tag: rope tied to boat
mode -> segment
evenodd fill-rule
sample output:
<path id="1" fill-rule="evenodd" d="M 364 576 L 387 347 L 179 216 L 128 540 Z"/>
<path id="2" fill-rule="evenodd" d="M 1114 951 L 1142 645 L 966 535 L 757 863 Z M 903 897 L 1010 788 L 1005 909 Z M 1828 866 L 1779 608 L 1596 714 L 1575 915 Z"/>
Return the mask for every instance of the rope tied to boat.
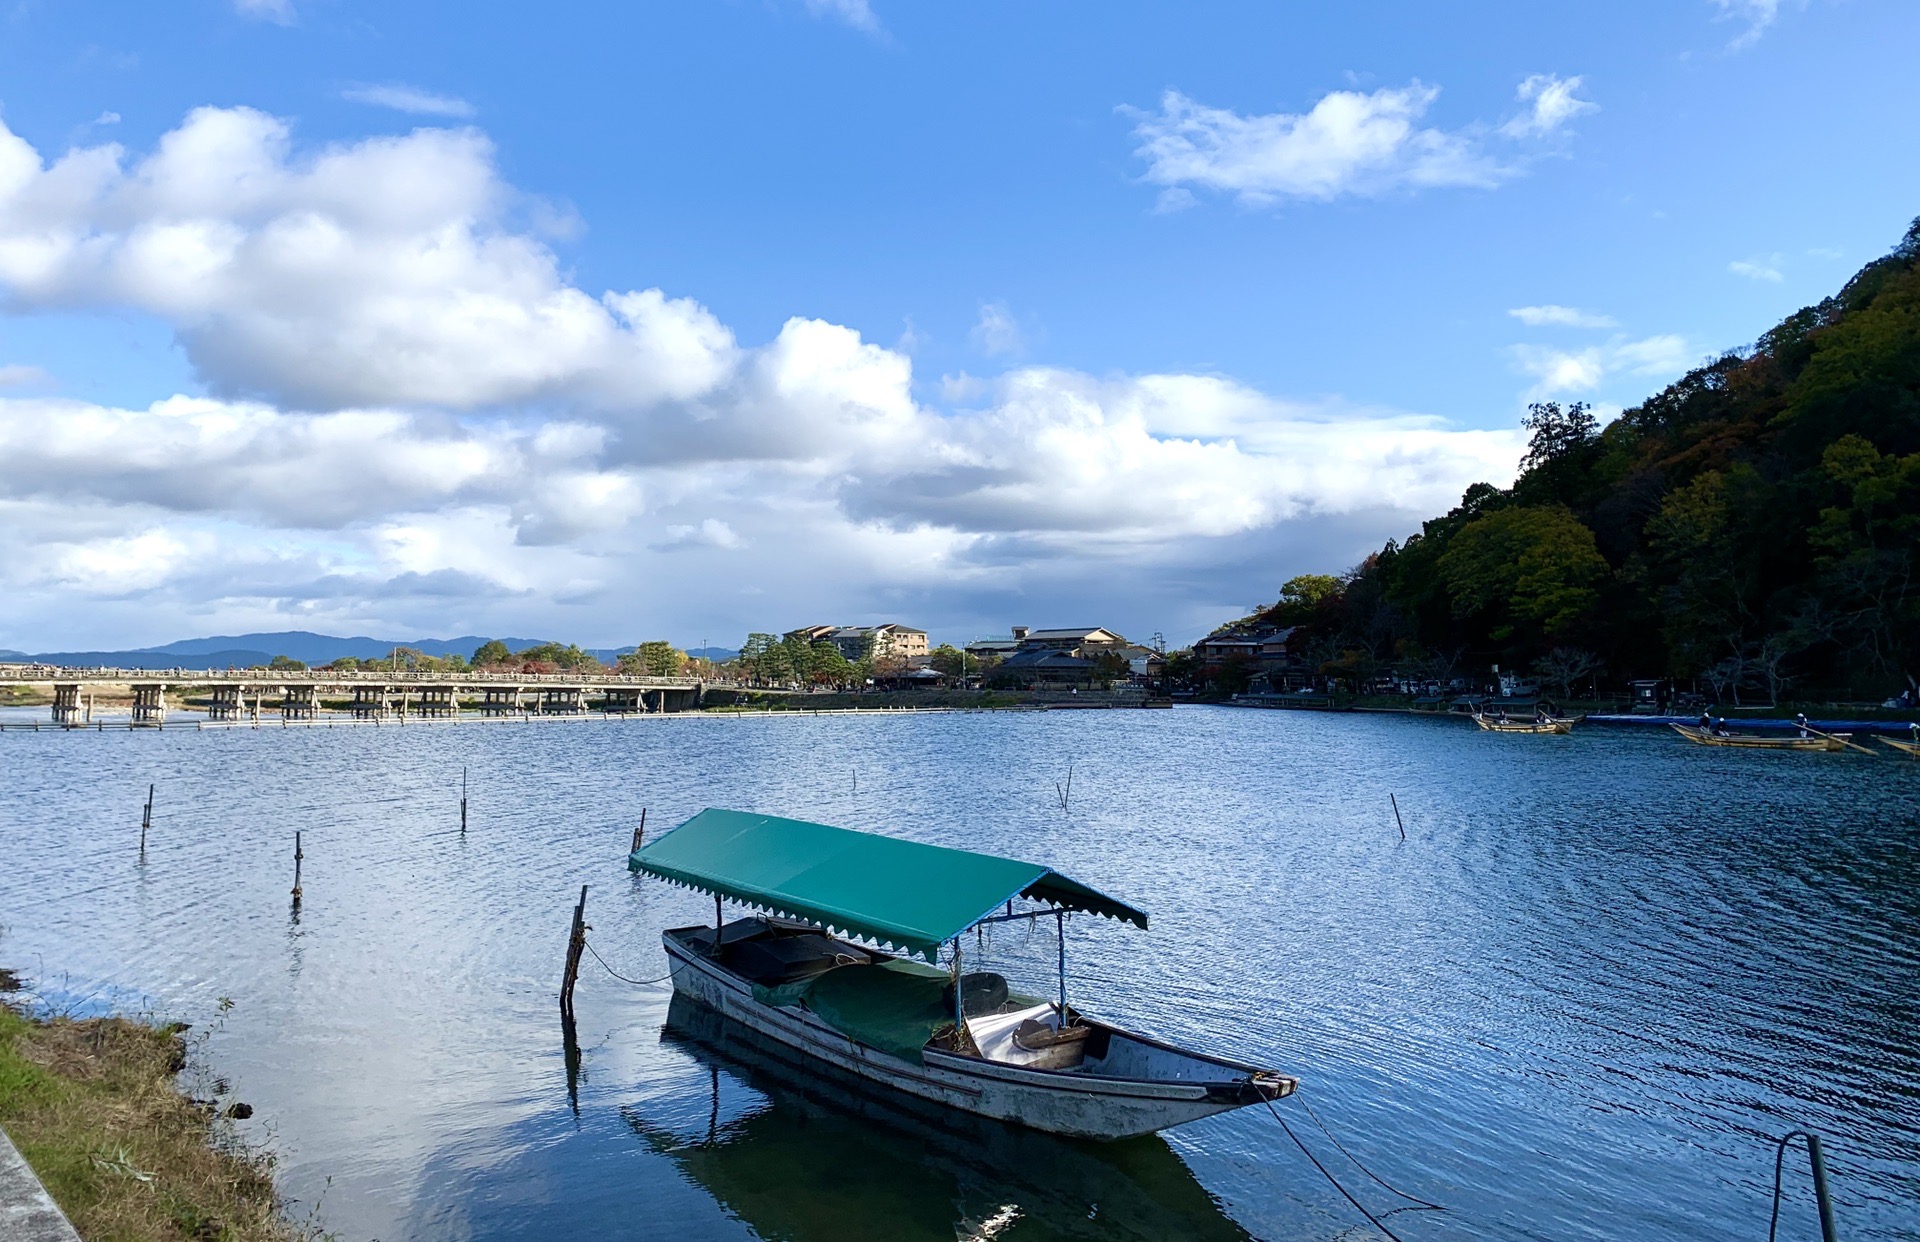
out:
<path id="1" fill-rule="evenodd" d="M 1396 1207 L 1379 1214 L 1373 1213 L 1346 1188 L 1303 1142 L 1269 1099 L 1264 1104 L 1286 1134 L 1327 1181 L 1375 1228 L 1393 1242 L 1406 1242 L 1384 1223 L 1383 1217 L 1406 1211 L 1445 1211 L 1444 1207 L 1398 1190 L 1375 1174 L 1345 1148 L 1304 1101 L 1299 1101 L 1310 1116 L 1343 1155 L 1373 1181 L 1395 1195 L 1408 1201 L 1410 1206 Z"/>
<path id="2" fill-rule="evenodd" d="M 671 972 L 667 975 L 656 979 L 646 980 L 639 980 L 630 978 L 616 971 L 598 954 L 590 942 L 583 942 L 583 946 L 606 971 L 614 978 L 635 986 L 654 986 L 671 980 Z"/>

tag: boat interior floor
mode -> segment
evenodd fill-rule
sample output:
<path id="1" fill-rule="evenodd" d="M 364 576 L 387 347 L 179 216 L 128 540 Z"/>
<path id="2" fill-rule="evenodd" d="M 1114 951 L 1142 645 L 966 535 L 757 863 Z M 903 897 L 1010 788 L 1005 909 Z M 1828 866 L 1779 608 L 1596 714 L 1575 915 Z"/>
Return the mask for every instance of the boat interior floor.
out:
<path id="1" fill-rule="evenodd" d="M 721 931 L 719 953 L 714 955 L 714 930 L 709 927 L 678 929 L 668 934 L 701 956 L 713 956 L 730 971 L 753 983 L 771 987 L 798 982 L 844 965 L 866 965 L 886 956 L 831 937 L 815 926 L 778 918 L 757 916 L 728 922 Z"/>

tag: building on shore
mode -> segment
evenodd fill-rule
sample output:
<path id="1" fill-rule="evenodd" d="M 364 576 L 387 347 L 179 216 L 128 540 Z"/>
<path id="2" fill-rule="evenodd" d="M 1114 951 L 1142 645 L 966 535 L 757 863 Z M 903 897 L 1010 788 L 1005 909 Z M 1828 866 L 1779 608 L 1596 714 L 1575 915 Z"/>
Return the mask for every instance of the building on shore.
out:
<path id="1" fill-rule="evenodd" d="M 926 631 L 895 623 L 883 623 L 871 626 L 843 626 L 815 625 L 787 632 L 786 637 L 798 637 L 809 644 L 824 642 L 832 643 L 847 660 L 856 661 L 869 654 L 876 660 L 913 661 L 930 653 Z"/>

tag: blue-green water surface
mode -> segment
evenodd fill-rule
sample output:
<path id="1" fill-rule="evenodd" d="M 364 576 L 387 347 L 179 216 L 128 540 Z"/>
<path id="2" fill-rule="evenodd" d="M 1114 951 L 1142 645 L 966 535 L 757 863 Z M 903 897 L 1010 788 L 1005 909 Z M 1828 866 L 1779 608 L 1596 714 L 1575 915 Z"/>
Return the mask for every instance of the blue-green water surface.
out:
<path id="1" fill-rule="evenodd" d="M 1845 1239 L 1920 1237 L 1920 762 L 1692 748 L 1666 731 L 1586 728 L 1567 738 L 1487 735 L 1459 721 L 1187 708 L 1141 711 L 555 722 L 391 728 L 0 734 L 0 964 L 23 969 L 53 1003 L 152 1011 L 209 1028 L 208 1062 L 256 1112 L 246 1131 L 279 1151 L 282 1187 L 347 1239 L 1377 1238 L 1262 1110 L 1245 1110 L 1113 1149 L 925 1118 L 802 1076 L 669 1007 L 667 990 L 616 982 L 589 957 L 579 987 L 580 1075 L 573 1107 L 555 1000 L 572 901 L 588 883 L 591 942 L 614 968 L 638 980 L 665 974 L 659 929 L 710 920 L 710 901 L 626 874 L 623 856 L 643 806 L 652 832 L 711 804 L 762 810 L 1038 860 L 1150 910 L 1151 933 L 1080 917 L 1068 927 L 1072 998 L 1099 1017 L 1297 1073 L 1301 1091 L 1280 1110 L 1341 1180 L 1376 1213 L 1404 1204 L 1350 1165 L 1298 1107 L 1308 1102 L 1350 1151 L 1392 1184 L 1447 1208 L 1384 1217 L 1402 1239 L 1764 1239 L 1777 1134 L 1803 1127 L 1825 1134 Z M 1051 984 L 1053 938 L 1002 928 L 981 949 L 986 963 L 1044 990 Z M 1784 1238 L 1815 1238 L 1804 1156 L 1790 1161 Z M 294 830 L 306 849 L 300 915 L 289 910 Z M 138 804 L 156 783 L 156 823 L 141 859 Z M 457 832 L 461 768 L 470 771 L 471 826 Z"/>

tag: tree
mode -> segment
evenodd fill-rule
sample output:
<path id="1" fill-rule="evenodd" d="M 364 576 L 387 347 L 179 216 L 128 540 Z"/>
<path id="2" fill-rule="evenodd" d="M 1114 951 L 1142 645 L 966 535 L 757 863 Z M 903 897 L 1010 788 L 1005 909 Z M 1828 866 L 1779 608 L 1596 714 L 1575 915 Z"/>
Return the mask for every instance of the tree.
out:
<path id="1" fill-rule="evenodd" d="M 273 671 L 305 671 L 308 666 L 303 662 L 284 655 L 274 655 L 267 667 Z"/>
<path id="2" fill-rule="evenodd" d="M 852 683 L 855 675 L 855 667 L 834 643 L 823 641 L 811 644 L 808 657 L 808 671 L 810 679 L 815 683 L 843 688 Z"/>
<path id="3" fill-rule="evenodd" d="M 741 668 L 749 679 L 768 685 L 776 680 L 777 666 L 784 662 L 779 659 L 780 646 L 778 637 L 769 633 L 755 632 L 748 635 L 741 647 L 738 659 Z"/>
<path id="4" fill-rule="evenodd" d="M 1578 682 L 1600 671 L 1605 664 L 1596 653 L 1575 647 L 1559 646 L 1534 663 L 1533 672 L 1542 684 L 1558 692 L 1561 698 L 1571 697 Z"/>
<path id="5" fill-rule="evenodd" d="M 361 666 L 361 662 L 358 658 L 350 656 L 343 656 L 332 661 L 328 667 L 333 671 L 348 672 L 358 671 Z"/>
<path id="6" fill-rule="evenodd" d="M 1109 687 L 1115 682 L 1128 680 L 1131 675 L 1131 665 L 1127 658 L 1115 651 L 1103 651 L 1093 658 L 1093 675 L 1096 680 Z"/>
<path id="7" fill-rule="evenodd" d="M 663 640 L 652 640 L 641 643 L 633 654 L 641 667 L 649 676 L 664 677 L 677 675 L 685 667 L 687 660 L 685 653 L 674 648 L 670 642 Z"/>
<path id="8" fill-rule="evenodd" d="M 935 670 L 948 677 L 960 677 L 971 671 L 978 671 L 979 667 L 978 663 L 965 653 L 949 644 L 942 644 L 930 653 L 930 664 Z"/>
<path id="9" fill-rule="evenodd" d="M 1491 637 L 1501 641 L 1514 635 L 1521 624 L 1530 622 L 1549 636 L 1569 632 L 1599 600 L 1595 585 L 1609 572 L 1596 547 L 1593 535 L 1564 505 L 1538 508 L 1504 509 L 1476 519 L 1461 529 L 1439 561 L 1457 616 L 1484 616 L 1492 619 Z"/>
<path id="10" fill-rule="evenodd" d="M 519 652 L 517 658 L 522 668 L 531 670 L 537 665 L 548 665 L 560 670 L 592 670 L 602 667 L 597 658 L 575 645 L 563 645 L 550 641 Z"/>
<path id="11" fill-rule="evenodd" d="M 505 665 L 512 661 L 514 657 L 512 652 L 505 643 L 497 639 L 489 639 L 474 651 L 471 661 L 472 665 L 477 668 Z"/>
<path id="12" fill-rule="evenodd" d="M 1556 402 L 1530 404 L 1521 426 L 1532 433 L 1527 453 L 1520 464 L 1523 472 L 1559 462 L 1597 439 L 1598 424 L 1587 403 L 1577 402 L 1564 409 Z"/>
<path id="13" fill-rule="evenodd" d="M 1344 584 L 1340 578 L 1324 574 L 1302 574 L 1292 578 L 1282 585 L 1278 601 L 1268 613 L 1269 620 L 1282 625 L 1301 625 L 1311 623 L 1329 602 L 1337 604 L 1343 594 Z"/>

